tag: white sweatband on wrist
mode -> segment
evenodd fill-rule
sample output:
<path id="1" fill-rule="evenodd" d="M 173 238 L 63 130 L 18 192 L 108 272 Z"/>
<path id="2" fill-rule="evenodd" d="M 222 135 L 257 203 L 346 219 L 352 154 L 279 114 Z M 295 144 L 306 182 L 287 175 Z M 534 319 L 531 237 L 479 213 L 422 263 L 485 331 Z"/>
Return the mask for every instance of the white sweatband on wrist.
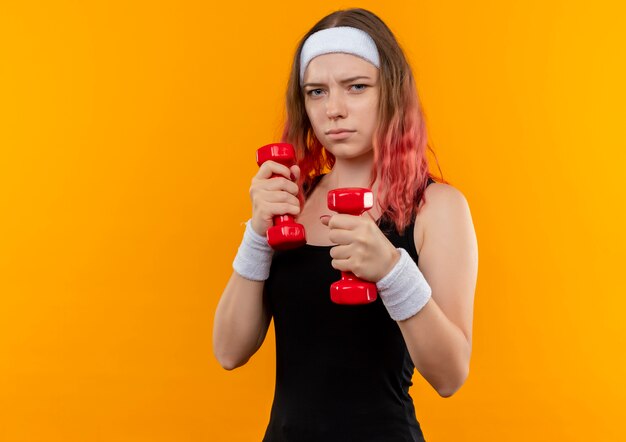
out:
<path id="1" fill-rule="evenodd" d="M 273 250 L 267 241 L 266 237 L 260 235 L 254 231 L 251 225 L 251 220 L 246 221 L 246 227 L 243 238 L 233 263 L 233 269 L 240 275 L 248 280 L 259 281 L 264 281 L 268 278 L 273 254 Z"/>
<path id="2" fill-rule="evenodd" d="M 306 68 L 311 60 L 320 55 L 331 53 L 346 53 L 355 55 L 366 60 L 378 68 L 380 68 L 380 59 L 376 44 L 370 35 L 366 32 L 358 28 L 346 26 L 341 26 L 324 29 L 316 32 L 308 37 L 302 47 L 300 59 L 300 83 L 302 84 Z"/>
<path id="3" fill-rule="evenodd" d="M 407 319 L 415 315 L 421 310 L 431 297 L 432 292 L 431 288 L 416 264 L 405 249 L 401 248 L 397 248 L 401 255 L 399 260 L 388 274 L 386 275 L 376 283 L 377 289 L 380 296 L 392 319 L 399 321 Z"/>

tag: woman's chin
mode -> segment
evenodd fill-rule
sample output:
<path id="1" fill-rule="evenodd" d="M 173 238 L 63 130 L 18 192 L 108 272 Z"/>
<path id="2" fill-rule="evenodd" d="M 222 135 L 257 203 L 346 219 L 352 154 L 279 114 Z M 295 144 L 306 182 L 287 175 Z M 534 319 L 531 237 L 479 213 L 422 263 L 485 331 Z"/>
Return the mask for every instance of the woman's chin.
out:
<path id="1" fill-rule="evenodd" d="M 325 149 L 334 155 L 337 160 L 338 158 L 345 159 L 355 159 L 360 158 L 369 157 L 373 156 L 373 151 L 371 148 L 366 150 L 362 149 L 358 149 L 351 146 L 342 146 L 338 144 Z"/>

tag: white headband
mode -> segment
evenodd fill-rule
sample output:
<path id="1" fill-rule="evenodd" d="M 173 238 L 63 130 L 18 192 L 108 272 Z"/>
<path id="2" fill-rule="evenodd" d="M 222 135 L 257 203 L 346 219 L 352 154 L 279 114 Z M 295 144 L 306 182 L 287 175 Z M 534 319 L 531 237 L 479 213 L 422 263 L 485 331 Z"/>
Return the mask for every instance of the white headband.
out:
<path id="1" fill-rule="evenodd" d="M 371 36 L 364 31 L 357 28 L 344 26 L 325 29 L 314 33 L 307 38 L 302 48 L 300 60 L 300 83 L 302 84 L 306 68 L 311 60 L 317 56 L 329 53 L 346 53 L 355 55 L 360 57 L 380 68 L 379 54 L 375 43 Z"/>

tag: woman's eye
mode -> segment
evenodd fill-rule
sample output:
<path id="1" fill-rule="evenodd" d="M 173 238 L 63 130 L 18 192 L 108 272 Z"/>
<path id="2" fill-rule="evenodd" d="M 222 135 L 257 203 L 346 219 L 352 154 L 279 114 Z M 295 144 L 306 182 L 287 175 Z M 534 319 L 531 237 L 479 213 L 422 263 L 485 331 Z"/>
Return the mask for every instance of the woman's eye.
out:
<path id="1" fill-rule="evenodd" d="M 357 87 L 356 91 L 363 91 L 367 86 L 368 85 L 360 84 L 354 84 L 356 85 L 352 85 L 352 87 Z"/>
<path id="2" fill-rule="evenodd" d="M 320 89 L 314 89 L 309 91 L 308 90 L 307 95 L 315 97 L 320 95 L 316 92 L 320 92 L 322 90 Z"/>

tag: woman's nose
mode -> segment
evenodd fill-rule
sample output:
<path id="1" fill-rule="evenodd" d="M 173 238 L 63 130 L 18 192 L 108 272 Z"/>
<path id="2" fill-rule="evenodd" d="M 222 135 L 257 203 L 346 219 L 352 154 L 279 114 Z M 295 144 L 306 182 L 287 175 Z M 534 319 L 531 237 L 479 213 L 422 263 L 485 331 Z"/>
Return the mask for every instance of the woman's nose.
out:
<path id="1" fill-rule="evenodd" d="M 335 93 L 330 95 L 327 100 L 326 105 L 326 113 L 329 118 L 334 119 L 340 117 L 346 117 L 346 111 L 345 104 L 343 100 L 339 95 Z"/>

